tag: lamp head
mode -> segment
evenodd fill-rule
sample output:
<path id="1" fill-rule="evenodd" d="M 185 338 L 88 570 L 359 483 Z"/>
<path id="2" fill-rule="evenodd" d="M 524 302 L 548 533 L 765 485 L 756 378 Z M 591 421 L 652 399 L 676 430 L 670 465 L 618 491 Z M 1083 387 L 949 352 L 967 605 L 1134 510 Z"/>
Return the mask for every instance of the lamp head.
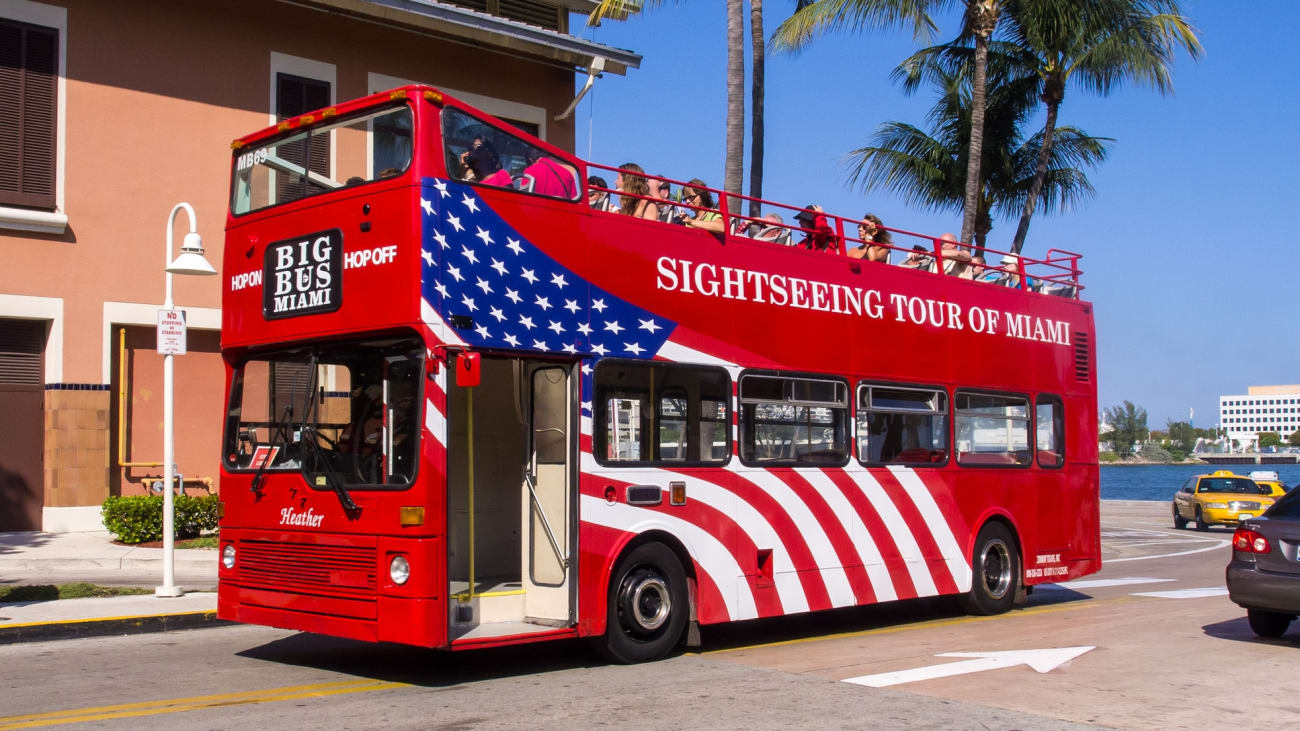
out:
<path id="1" fill-rule="evenodd" d="M 171 274 L 194 275 L 214 275 L 218 273 L 205 258 L 200 235 L 196 232 L 189 232 L 184 237 L 181 252 L 169 265 L 165 270 Z"/>

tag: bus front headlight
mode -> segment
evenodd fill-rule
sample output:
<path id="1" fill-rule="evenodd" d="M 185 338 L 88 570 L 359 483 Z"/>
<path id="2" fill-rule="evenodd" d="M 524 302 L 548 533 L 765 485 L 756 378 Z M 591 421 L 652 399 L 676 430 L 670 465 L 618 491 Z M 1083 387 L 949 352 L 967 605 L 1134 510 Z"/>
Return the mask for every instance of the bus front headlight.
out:
<path id="1" fill-rule="evenodd" d="M 390 563 L 390 577 L 393 582 L 398 585 L 402 585 L 406 583 L 410 576 L 410 566 L 406 557 L 399 555 L 393 557 Z"/>
<path id="2" fill-rule="evenodd" d="M 236 550 L 232 544 L 227 544 L 222 551 L 221 564 L 228 570 L 233 568 L 235 564 Z"/>

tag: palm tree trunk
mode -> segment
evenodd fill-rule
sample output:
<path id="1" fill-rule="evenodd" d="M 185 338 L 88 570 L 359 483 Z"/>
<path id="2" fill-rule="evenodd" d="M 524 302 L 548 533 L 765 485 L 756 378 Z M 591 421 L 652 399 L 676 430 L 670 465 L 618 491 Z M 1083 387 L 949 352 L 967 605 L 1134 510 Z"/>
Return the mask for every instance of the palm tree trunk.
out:
<path id="1" fill-rule="evenodd" d="M 763 12 L 762 0 L 750 0 L 750 15 L 752 62 L 751 95 L 751 137 L 749 197 L 762 198 L 764 151 L 764 119 L 765 73 Z M 761 214 L 761 204 L 752 200 L 749 205 L 749 216 L 756 218 Z"/>
<path id="2" fill-rule="evenodd" d="M 968 161 L 966 175 L 961 241 L 966 244 L 971 243 L 977 209 L 978 194 L 980 186 L 980 177 L 985 109 L 986 85 L 987 43 L 983 38 L 976 38 L 975 63 L 972 96 L 972 118 L 968 149 Z"/>
<path id="3" fill-rule="evenodd" d="M 1045 181 L 1054 138 L 1054 130 L 1060 103 L 1060 98 L 1049 98 L 1045 92 L 1047 104 L 1047 113 L 1042 140 L 1042 145 L 1038 155 L 1035 174 L 1014 238 L 1011 251 L 1018 254 L 1023 248 L 1031 220 Z"/>
<path id="4" fill-rule="evenodd" d="M 727 94 L 726 155 L 724 181 L 724 189 L 727 193 L 738 194 L 743 190 L 744 95 L 743 0 L 726 0 L 727 20 L 727 69 L 726 84 Z M 728 199 L 726 208 L 731 212 L 738 212 L 737 199 Z"/>
<path id="5" fill-rule="evenodd" d="M 981 165 L 986 97 L 988 42 L 996 27 L 998 16 L 998 0 L 968 0 L 968 21 L 975 37 L 974 76 L 972 86 L 971 130 L 969 144 L 961 241 L 968 246 L 971 242 L 976 220 L 979 193 L 983 183 L 980 174 Z"/>

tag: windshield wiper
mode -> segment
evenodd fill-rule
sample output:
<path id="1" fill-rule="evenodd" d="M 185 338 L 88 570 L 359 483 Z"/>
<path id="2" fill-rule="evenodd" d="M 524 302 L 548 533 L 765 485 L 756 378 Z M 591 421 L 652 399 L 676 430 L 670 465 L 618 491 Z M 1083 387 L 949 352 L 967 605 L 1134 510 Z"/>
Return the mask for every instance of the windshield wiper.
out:
<path id="1" fill-rule="evenodd" d="M 309 364 L 310 373 L 308 387 L 308 394 L 303 414 L 303 420 L 299 434 L 300 444 L 304 438 L 310 446 L 312 456 L 327 484 L 336 494 L 344 511 L 351 517 L 360 512 L 360 508 L 354 501 L 338 476 L 321 447 L 319 434 L 312 424 L 313 412 L 317 407 L 319 371 L 317 354 L 313 351 Z"/>
<path id="2" fill-rule="evenodd" d="M 292 405 L 288 404 L 285 408 L 280 420 L 276 424 L 276 440 L 269 445 L 267 454 L 262 461 L 251 483 L 251 492 L 260 494 L 261 484 L 264 478 L 266 469 L 274 457 L 278 454 L 278 450 L 287 446 L 288 436 L 288 427 L 287 420 L 292 416 Z"/>

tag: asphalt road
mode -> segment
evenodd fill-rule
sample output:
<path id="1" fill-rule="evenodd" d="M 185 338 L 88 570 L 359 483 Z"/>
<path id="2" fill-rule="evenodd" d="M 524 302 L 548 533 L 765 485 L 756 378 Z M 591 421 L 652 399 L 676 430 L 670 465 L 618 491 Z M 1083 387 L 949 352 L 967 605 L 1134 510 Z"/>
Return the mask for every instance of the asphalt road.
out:
<path id="1" fill-rule="evenodd" d="M 452 654 L 370 645 L 259 627 L 229 627 L 141 636 L 0 646 L 0 729 L 73 723 L 114 728 L 228 728 L 235 727 L 404 728 L 538 727 L 733 728 L 824 727 L 893 728 L 1074 728 L 1083 725 L 1131 728 L 1289 728 L 1300 723 L 1286 680 L 1300 665 L 1300 622 L 1280 641 L 1258 640 L 1222 589 L 1230 530 L 1175 531 L 1167 520 L 1167 506 L 1107 503 L 1102 512 L 1106 569 L 1080 583 L 1036 591 L 1027 605 L 999 618 L 964 617 L 946 601 L 923 601 L 706 629 L 702 651 L 636 667 L 606 666 L 575 642 Z M 1044 673 L 1011 659 L 1003 667 L 878 687 L 862 684 L 911 679 L 916 668 L 964 663 L 962 669 L 1001 662 L 983 657 L 936 657 L 942 653 L 980 653 L 1073 647 L 1073 659 Z"/>

